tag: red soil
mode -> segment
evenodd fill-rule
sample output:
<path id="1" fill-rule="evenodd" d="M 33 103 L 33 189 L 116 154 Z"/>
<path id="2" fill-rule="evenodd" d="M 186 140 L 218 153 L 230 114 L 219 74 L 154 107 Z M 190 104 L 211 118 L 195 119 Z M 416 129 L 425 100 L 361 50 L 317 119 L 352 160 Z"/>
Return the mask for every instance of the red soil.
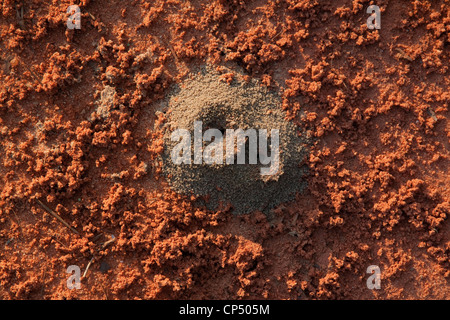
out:
<path id="1" fill-rule="evenodd" d="M 449 176 L 450 134 L 449 112 L 450 92 L 450 1 L 387 1 L 341 0 L 323 4 L 316 0 L 254 1 L 226 0 L 204 1 L 159 0 L 153 1 L 77 1 L 82 11 L 82 30 L 66 30 L 66 11 L 72 1 L 62 1 L 59 6 L 47 1 L 1 1 L 0 7 L 0 299 L 192 299 L 221 298 L 322 299 L 450 299 L 450 187 Z M 170 84 L 178 82 L 195 66 L 208 62 L 218 65 L 237 64 L 268 86 L 284 86 L 283 105 L 291 121 L 308 127 L 311 137 L 317 138 L 308 162 L 310 173 L 308 191 L 276 209 L 271 220 L 259 212 L 237 217 L 225 211 L 209 212 L 192 206 L 191 200 L 170 192 L 159 174 L 157 155 L 162 149 L 161 137 L 151 129 L 156 121 L 155 102 L 164 97 Z M 83 272 L 93 256 L 95 257 L 80 290 L 66 289 L 66 267 L 77 264 Z M 90 121 L 97 107 L 95 103 L 106 84 L 117 89 L 111 107 L 103 117 Z M 382 11 L 382 30 L 367 30 L 365 9 L 371 4 L 378 4 Z M 381 267 L 381 290 L 369 290 L 366 285 L 368 265 Z M 39 205 L 40 200 L 75 228 L 80 235 L 73 233 Z M 109 239 L 112 234 L 118 239 L 103 250 L 100 245 Z"/>

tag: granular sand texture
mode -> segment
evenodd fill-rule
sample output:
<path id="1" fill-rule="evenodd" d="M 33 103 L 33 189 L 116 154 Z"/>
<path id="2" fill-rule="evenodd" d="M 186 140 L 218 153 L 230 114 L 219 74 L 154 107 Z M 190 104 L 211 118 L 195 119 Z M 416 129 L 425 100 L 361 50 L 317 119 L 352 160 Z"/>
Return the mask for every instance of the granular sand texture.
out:
<path id="1" fill-rule="evenodd" d="M 207 207 L 214 210 L 221 202 L 224 206 L 231 204 L 236 214 L 246 213 L 256 210 L 265 212 L 279 204 L 292 198 L 296 192 L 301 192 L 305 187 L 304 175 L 307 171 L 300 166 L 306 154 L 306 139 L 302 138 L 295 125 L 286 120 L 279 97 L 256 81 L 245 82 L 238 76 L 229 84 L 225 82 L 219 72 L 205 66 L 200 73 L 194 75 L 173 91 L 167 100 L 168 108 L 167 116 L 168 120 L 165 130 L 165 150 L 163 154 L 163 170 L 173 190 L 183 194 L 194 194 L 206 200 Z M 171 141 L 171 133 L 177 129 L 187 129 L 191 134 L 192 141 L 194 136 L 194 121 L 203 121 L 203 132 L 209 128 L 217 129 L 225 134 L 224 139 L 227 140 L 226 129 L 259 130 L 265 128 L 269 134 L 273 128 L 279 130 L 280 167 L 276 175 L 261 176 L 260 167 L 269 167 L 261 164 L 249 164 L 248 160 L 243 164 L 227 164 L 224 159 L 223 164 L 174 164 L 171 158 L 171 152 L 178 141 Z"/>

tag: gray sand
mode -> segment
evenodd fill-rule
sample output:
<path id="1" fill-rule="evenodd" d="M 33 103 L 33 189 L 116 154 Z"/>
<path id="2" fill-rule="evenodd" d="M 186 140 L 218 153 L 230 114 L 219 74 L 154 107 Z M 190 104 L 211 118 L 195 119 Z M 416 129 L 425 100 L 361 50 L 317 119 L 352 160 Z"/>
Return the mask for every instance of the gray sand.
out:
<path id="1" fill-rule="evenodd" d="M 240 75 L 235 73 L 235 78 L 230 85 L 220 79 L 220 73 L 207 65 L 198 74 L 194 74 L 171 92 L 164 103 L 166 108 L 168 121 L 165 127 L 165 147 L 162 157 L 164 174 L 173 190 L 182 194 L 204 196 L 204 204 L 211 210 L 217 209 L 220 203 L 224 204 L 231 203 L 235 214 L 241 214 L 259 210 L 266 213 L 279 204 L 293 199 L 296 192 L 302 192 L 306 186 L 305 176 L 307 168 L 299 166 L 307 155 L 307 141 L 303 134 L 299 137 L 299 128 L 287 121 L 281 107 L 281 101 L 278 95 L 270 91 L 255 80 L 245 83 Z M 170 138 L 173 130 L 180 128 L 189 129 L 193 141 L 193 121 L 203 121 L 203 132 L 208 128 L 223 129 L 267 129 L 270 134 L 270 129 L 280 129 L 280 169 L 276 176 L 265 176 L 260 174 L 261 164 L 224 164 L 185 164 L 177 165 L 172 162 L 171 151 L 178 142 L 172 142 Z"/>

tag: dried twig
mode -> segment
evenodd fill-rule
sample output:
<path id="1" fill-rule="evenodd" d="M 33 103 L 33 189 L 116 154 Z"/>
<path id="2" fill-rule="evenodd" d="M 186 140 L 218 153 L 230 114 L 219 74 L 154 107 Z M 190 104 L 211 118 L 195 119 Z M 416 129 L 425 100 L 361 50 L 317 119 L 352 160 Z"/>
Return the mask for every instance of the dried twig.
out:
<path id="1" fill-rule="evenodd" d="M 43 278 L 41 292 L 41 296 L 44 297 L 45 282 L 46 278 L 46 271 L 48 270 L 44 269 L 43 274 Z"/>
<path id="2" fill-rule="evenodd" d="M 163 41 L 168 47 L 174 57 L 176 61 L 177 64 L 178 62 L 179 64 L 180 60 L 175 50 L 171 44 L 169 43 L 171 42 L 167 42 L 163 40 Z"/>
<path id="3" fill-rule="evenodd" d="M 114 235 L 111 235 L 111 239 L 103 243 L 100 250 L 102 250 L 106 248 L 109 244 L 113 243 L 116 239 Z M 92 257 L 87 266 L 82 276 L 82 278 L 85 278 L 90 267 L 94 260 L 95 256 L 92 256 Z"/>
<path id="4" fill-rule="evenodd" d="M 85 277 L 87 273 L 89 268 L 94 260 L 94 255 L 89 262 L 82 276 L 82 278 L 86 278 Z"/>
<path id="5" fill-rule="evenodd" d="M 80 235 L 80 234 L 77 230 L 72 227 L 65 221 L 55 212 L 47 206 L 44 204 L 38 199 L 35 200 L 42 206 L 42 208 L 45 210 L 53 216 L 68 228 L 73 232 L 78 235 Z"/>
<path id="6" fill-rule="evenodd" d="M 25 30 L 26 28 L 26 26 L 24 22 L 24 9 L 22 5 L 20 9 L 20 11 L 16 6 L 16 15 L 17 21 L 21 29 Z"/>
<path id="7" fill-rule="evenodd" d="M 398 52 L 397 57 L 400 59 L 405 59 L 411 62 L 414 60 L 402 49 L 400 48 L 396 48 L 394 49 Z"/>
<path id="8" fill-rule="evenodd" d="M 159 38 L 165 46 L 169 49 L 175 60 L 175 63 L 178 69 L 179 69 L 182 71 L 187 71 L 187 67 L 186 66 L 180 59 L 172 45 L 171 46 L 170 40 L 166 40 L 161 35 Z M 155 39 L 159 42 L 158 38 Z"/>
<path id="9" fill-rule="evenodd" d="M 104 243 L 103 244 L 101 249 L 105 249 L 109 244 L 113 243 L 116 239 L 114 235 L 111 235 L 111 239 L 107 241 Z"/>
<path id="10" fill-rule="evenodd" d="M 100 239 L 100 238 L 103 234 L 103 232 L 99 233 L 98 235 L 94 236 L 94 238 L 90 241 L 95 242 Z"/>
<path id="11" fill-rule="evenodd" d="M 272 37 L 270 38 L 270 42 L 271 41 L 285 32 L 285 31 L 283 28 L 282 30 Z"/>

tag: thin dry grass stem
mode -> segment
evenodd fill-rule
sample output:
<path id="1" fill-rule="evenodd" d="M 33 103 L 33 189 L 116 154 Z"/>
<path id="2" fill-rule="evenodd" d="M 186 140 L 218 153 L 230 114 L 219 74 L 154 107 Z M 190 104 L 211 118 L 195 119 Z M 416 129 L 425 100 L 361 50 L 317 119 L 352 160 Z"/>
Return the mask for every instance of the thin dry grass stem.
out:
<path id="1" fill-rule="evenodd" d="M 47 206 L 44 204 L 38 199 L 36 199 L 36 200 L 40 206 L 54 217 L 59 221 L 73 232 L 78 235 L 80 236 L 80 234 L 77 230 L 72 227 L 55 212 Z"/>
<path id="2" fill-rule="evenodd" d="M 116 241 L 116 237 L 113 235 L 111 235 L 111 239 L 103 243 L 100 249 L 101 250 L 105 249 L 107 246 Z M 91 265 L 94 262 L 95 254 L 90 260 L 82 276 L 82 278 L 83 280 L 86 276 L 89 269 Z"/>

